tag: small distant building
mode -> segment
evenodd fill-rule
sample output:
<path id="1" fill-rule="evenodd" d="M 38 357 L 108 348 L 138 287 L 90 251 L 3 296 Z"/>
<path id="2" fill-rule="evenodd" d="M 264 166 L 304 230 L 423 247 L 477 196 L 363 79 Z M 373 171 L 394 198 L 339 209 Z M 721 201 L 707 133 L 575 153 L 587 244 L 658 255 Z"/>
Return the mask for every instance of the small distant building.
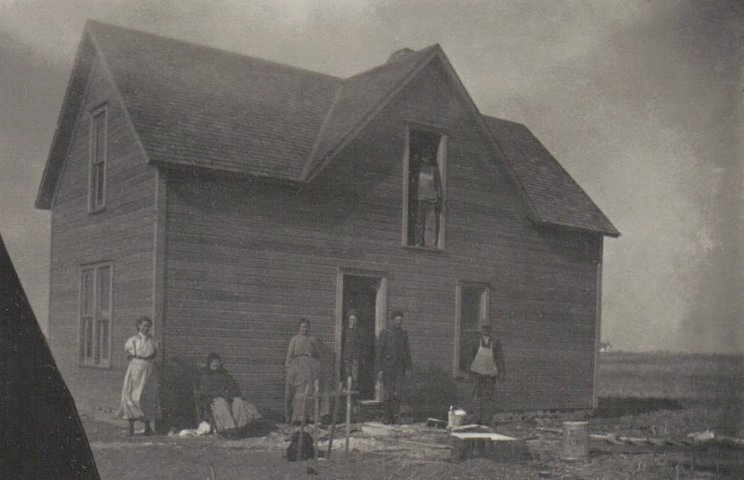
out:
<path id="1" fill-rule="evenodd" d="M 347 311 L 354 307 L 371 340 L 386 326 L 392 309 L 404 310 L 415 365 L 437 364 L 457 378 L 468 370 L 467 346 L 477 337 L 479 322 L 491 321 L 504 346 L 508 374 L 496 402 L 505 409 L 591 408 L 595 401 L 595 374 L 599 336 L 603 237 L 620 235 L 610 221 L 524 125 L 480 114 L 440 46 L 395 52 L 387 63 L 345 79 L 93 21 L 85 27 L 35 205 L 52 211 L 49 336 L 55 356 L 79 402 L 113 408 L 117 404 L 127 360 L 122 344 L 134 331 L 135 317 L 152 316 L 164 362 L 201 360 L 208 352 L 218 351 L 251 400 L 260 407 L 280 408 L 284 399 L 284 353 L 299 318 L 305 316 L 331 357 L 340 355 Z M 362 380 L 363 397 L 374 401 L 381 393 L 370 368 Z"/>

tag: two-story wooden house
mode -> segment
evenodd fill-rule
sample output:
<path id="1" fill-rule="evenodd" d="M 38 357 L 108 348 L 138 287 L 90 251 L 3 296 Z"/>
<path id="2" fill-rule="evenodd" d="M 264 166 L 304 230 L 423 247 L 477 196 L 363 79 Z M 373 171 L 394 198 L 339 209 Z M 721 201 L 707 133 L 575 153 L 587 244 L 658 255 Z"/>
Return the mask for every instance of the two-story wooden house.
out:
<path id="1" fill-rule="evenodd" d="M 394 53 L 387 63 L 345 79 L 92 21 L 85 26 L 36 203 L 52 212 L 49 337 L 57 360 L 79 402 L 116 408 L 126 362 L 123 346 L 140 314 L 152 317 L 165 362 L 173 358 L 200 359 L 212 350 L 220 353 L 253 402 L 262 407 L 279 407 L 283 403 L 285 350 L 301 316 L 311 320 L 313 331 L 332 353 L 339 355 L 346 311 L 354 307 L 371 338 L 385 326 L 392 309 L 404 310 L 415 365 L 437 364 L 456 376 L 467 368 L 466 347 L 485 320 L 492 323 L 504 346 L 508 374 L 496 401 L 506 409 L 591 408 L 596 400 L 595 379 L 599 332 L 603 237 L 619 235 L 613 225 L 525 126 L 480 114 L 439 45 Z M 423 164 L 436 175 L 434 202 L 421 197 Z M 365 397 L 376 397 L 372 375 L 366 372 Z"/>

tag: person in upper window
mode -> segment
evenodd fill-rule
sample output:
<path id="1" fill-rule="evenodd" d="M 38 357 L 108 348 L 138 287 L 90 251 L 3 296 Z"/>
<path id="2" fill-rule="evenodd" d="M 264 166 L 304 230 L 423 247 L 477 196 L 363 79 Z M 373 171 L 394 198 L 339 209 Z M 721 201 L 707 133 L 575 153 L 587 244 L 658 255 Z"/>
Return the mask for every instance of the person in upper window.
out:
<path id="1" fill-rule="evenodd" d="M 477 424 L 484 420 L 488 423 L 487 413 L 488 405 L 494 394 L 496 380 L 505 381 L 505 372 L 503 354 L 501 343 L 491 335 L 492 329 L 491 324 L 483 324 L 478 342 L 471 351 L 473 360 L 470 366 L 470 374 L 473 381 L 473 400 L 477 402 L 478 412 Z"/>
<path id="2" fill-rule="evenodd" d="M 256 408 L 242 399 L 240 389 L 237 383 L 233 378 L 224 368 L 221 357 L 215 353 L 210 353 L 207 358 L 207 368 L 200 376 L 195 395 L 202 414 L 202 420 L 208 421 L 218 433 L 226 435 L 243 428 L 250 422 L 261 417 Z"/>
<path id="3" fill-rule="evenodd" d="M 442 187 L 441 178 L 436 158 L 435 152 L 425 152 L 415 155 L 414 160 L 418 167 L 416 186 L 416 245 L 423 246 L 436 246 L 439 234 L 439 217 L 442 201 Z"/>
<path id="4" fill-rule="evenodd" d="M 137 319 L 136 326 L 138 333 L 126 341 L 125 349 L 130 360 L 125 376 L 122 391 L 120 411 L 118 417 L 129 420 L 129 434 L 133 436 L 135 421 L 142 421 L 145 427 L 144 435 L 154 435 L 150 422 L 159 419 L 161 415 L 159 396 L 159 380 L 155 362 L 157 351 L 157 343 L 149 333 L 153 323 L 150 318 L 144 316 Z"/>

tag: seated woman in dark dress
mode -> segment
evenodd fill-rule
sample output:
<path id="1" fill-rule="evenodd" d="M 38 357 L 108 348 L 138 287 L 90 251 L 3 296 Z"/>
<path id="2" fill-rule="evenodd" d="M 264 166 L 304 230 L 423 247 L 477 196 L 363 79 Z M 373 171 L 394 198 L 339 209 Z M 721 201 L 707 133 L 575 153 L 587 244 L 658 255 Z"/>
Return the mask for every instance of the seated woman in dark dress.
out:
<path id="1" fill-rule="evenodd" d="M 219 354 L 211 353 L 207 358 L 207 369 L 201 374 L 196 391 L 196 400 L 203 415 L 203 420 L 207 420 L 218 433 L 225 434 L 242 429 L 251 422 L 261 417 L 255 407 L 241 398 L 241 391 L 234 379 L 225 370 Z"/>

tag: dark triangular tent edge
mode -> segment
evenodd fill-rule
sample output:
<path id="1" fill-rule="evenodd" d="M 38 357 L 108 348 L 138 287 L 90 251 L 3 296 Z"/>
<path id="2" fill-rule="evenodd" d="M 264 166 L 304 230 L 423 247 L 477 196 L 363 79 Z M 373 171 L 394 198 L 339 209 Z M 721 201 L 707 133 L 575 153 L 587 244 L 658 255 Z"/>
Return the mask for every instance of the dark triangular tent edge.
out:
<path id="1" fill-rule="evenodd" d="M 0 405 L 0 479 L 28 478 L 98 480 L 100 478 L 88 440 L 71 394 L 62 377 L 23 288 L 0 234 L 0 338 L 0 382 L 2 391 Z"/>

